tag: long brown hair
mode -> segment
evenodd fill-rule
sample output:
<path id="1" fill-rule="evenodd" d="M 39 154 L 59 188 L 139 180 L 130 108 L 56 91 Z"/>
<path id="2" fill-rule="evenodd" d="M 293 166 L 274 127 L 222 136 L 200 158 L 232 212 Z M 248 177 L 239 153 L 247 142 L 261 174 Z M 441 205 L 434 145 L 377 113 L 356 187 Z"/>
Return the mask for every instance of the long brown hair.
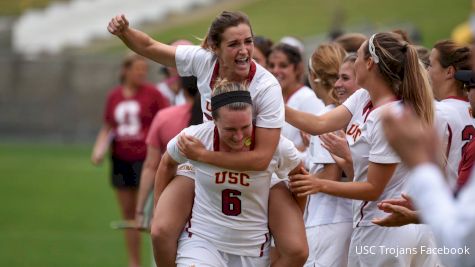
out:
<path id="1" fill-rule="evenodd" d="M 235 27 L 241 24 L 245 24 L 249 26 L 252 36 L 253 32 L 249 19 L 246 14 L 238 11 L 232 12 L 227 11 L 223 11 L 222 13 L 215 18 L 211 24 L 206 36 L 201 43 L 201 47 L 207 49 L 211 49 L 214 47 L 219 47 L 222 40 L 222 35 L 227 28 L 231 27 Z"/>
<path id="2" fill-rule="evenodd" d="M 433 93 L 427 81 L 427 73 L 419 62 L 417 51 L 415 47 L 407 42 L 398 34 L 390 32 L 376 33 L 373 39 L 373 43 L 375 50 L 374 52 L 379 59 L 379 61 L 376 65 L 383 78 L 397 96 L 404 102 L 412 107 L 417 115 L 425 122 L 430 125 L 433 123 L 434 118 Z M 363 48 L 366 59 L 371 57 L 369 47 L 370 39 Z"/>
<path id="3" fill-rule="evenodd" d="M 434 49 L 435 49 L 439 52 L 439 56 L 438 60 L 440 64 L 443 68 L 454 67 L 455 71 L 462 70 L 471 70 L 471 52 L 469 46 L 460 45 L 451 40 L 443 40 L 438 42 L 434 45 Z M 457 84 L 457 89 L 463 92 L 463 83 L 456 80 Z"/>

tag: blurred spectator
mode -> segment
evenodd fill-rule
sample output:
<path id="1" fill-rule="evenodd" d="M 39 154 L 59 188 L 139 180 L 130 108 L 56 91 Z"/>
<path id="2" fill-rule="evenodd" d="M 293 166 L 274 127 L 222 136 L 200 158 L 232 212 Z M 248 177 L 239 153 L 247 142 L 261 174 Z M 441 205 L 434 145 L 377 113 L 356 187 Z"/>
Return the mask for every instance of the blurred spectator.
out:
<path id="1" fill-rule="evenodd" d="M 149 228 L 151 216 L 146 216 L 151 214 L 151 210 L 145 210 L 147 200 L 153 188 L 155 175 L 159 165 L 161 157 L 169 141 L 179 133 L 183 129 L 191 125 L 196 125 L 203 122 L 203 116 L 201 111 L 200 96 L 198 92 L 196 77 L 191 76 L 187 77 L 180 77 L 186 102 L 185 104 L 169 107 L 158 112 L 154 118 L 148 135 L 146 140 L 147 148 L 147 154 L 141 174 L 140 185 L 136 210 L 136 220 L 140 228 Z"/>
<path id="2" fill-rule="evenodd" d="M 111 90 L 108 96 L 104 113 L 104 122 L 96 140 L 91 157 L 92 163 L 96 165 L 101 163 L 110 144 L 112 141 L 112 151 L 111 156 L 112 166 L 111 181 L 117 196 L 122 216 L 126 220 L 133 220 L 135 216 L 135 209 L 141 169 L 146 155 L 145 139 L 153 119 L 156 113 L 169 105 L 167 100 L 153 86 L 145 82 L 148 69 L 146 58 L 133 54 L 127 57 L 123 62 L 120 77 L 120 85 Z M 125 230 L 125 236 L 130 267 L 140 267 L 140 235 L 137 230 Z"/>
<path id="3" fill-rule="evenodd" d="M 271 52 L 272 47 L 273 43 L 270 39 L 263 36 L 255 36 L 254 39 L 254 48 L 253 58 L 256 62 L 262 66 L 267 69 L 268 62 L 268 58 Z"/>
<path id="4" fill-rule="evenodd" d="M 344 48 L 346 52 L 351 53 L 356 53 L 359 48 L 367 39 L 367 38 L 364 34 L 358 33 L 348 33 L 341 35 L 334 40 L 334 41 L 338 43 Z"/>
<path id="5" fill-rule="evenodd" d="M 284 37 L 280 39 L 279 43 L 283 43 L 294 47 L 298 49 L 298 51 L 302 54 L 304 54 L 305 50 L 303 42 L 298 38 L 293 36 L 284 36 Z"/>
<path id="6" fill-rule="evenodd" d="M 170 105 L 180 105 L 185 103 L 186 101 L 184 96 L 184 92 L 182 87 L 181 80 L 175 67 L 163 66 L 162 70 L 165 76 L 165 80 L 157 84 L 158 89 L 169 101 Z M 194 44 L 187 40 L 179 40 L 171 43 L 171 45 L 175 47 L 181 45 L 192 45 Z"/>

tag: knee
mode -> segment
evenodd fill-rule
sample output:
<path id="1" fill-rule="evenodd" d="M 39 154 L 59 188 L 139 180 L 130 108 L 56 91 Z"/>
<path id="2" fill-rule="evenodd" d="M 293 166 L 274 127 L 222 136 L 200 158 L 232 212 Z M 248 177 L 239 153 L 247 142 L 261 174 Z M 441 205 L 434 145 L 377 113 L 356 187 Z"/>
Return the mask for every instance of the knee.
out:
<path id="1" fill-rule="evenodd" d="M 170 226 L 168 226 L 160 221 L 153 220 L 152 224 L 151 225 L 151 233 L 150 231 L 151 237 L 153 242 L 163 243 L 170 239 L 170 230 L 171 232 Z"/>
<path id="2" fill-rule="evenodd" d="M 295 263 L 295 266 L 302 266 L 307 260 L 309 253 L 308 245 L 305 239 L 303 239 L 304 242 L 301 240 L 294 240 L 291 245 L 289 244 L 284 245 L 286 246 L 279 247 L 276 243 L 280 256 L 281 257 L 287 259 L 287 261 Z"/>

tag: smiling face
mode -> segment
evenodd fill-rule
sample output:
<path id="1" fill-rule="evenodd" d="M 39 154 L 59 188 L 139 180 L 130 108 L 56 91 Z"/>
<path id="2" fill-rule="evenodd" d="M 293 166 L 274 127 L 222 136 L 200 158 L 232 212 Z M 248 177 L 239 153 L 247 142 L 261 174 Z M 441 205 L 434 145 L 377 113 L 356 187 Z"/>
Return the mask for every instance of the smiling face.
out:
<path id="1" fill-rule="evenodd" d="M 356 77 L 354 67 L 354 62 L 348 61 L 341 65 L 338 75 L 338 79 L 335 83 L 335 87 L 336 95 L 340 104 L 342 103 L 358 89 L 360 89 L 356 83 Z"/>
<path id="2" fill-rule="evenodd" d="M 243 151 L 247 149 L 246 142 L 252 135 L 252 109 L 250 106 L 243 110 L 232 110 L 226 107 L 219 108 L 219 115 L 214 121 L 219 133 L 219 137 L 220 147 L 224 149 L 222 150 L 236 152 Z"/>
<path id="3" fill-rule="evenodd" d="M 284 91 L 289 90 L 295 89 L 295 85 L 299 83 L 299 74 L 297 70 L 297 66 L 291 63 L 288 58 L 286 54 L 279 50 L 275 50 L 270 54 L 269 59 L 269 71 L 276 77 Z"/>
<path id="4" fill-rule="evenodd" d="M 242 23 L 237 26 L 230 27 L 225 30 L 221 36 L 221 42 L 218 47 L 214 47 L 214 51 L 218 57 L 220 68 L 220 76 L 231 81 L 243 81 L 247 79 L 249 72 L 254 49 L 252 32 L 249 26 L 244 23 Z"/>

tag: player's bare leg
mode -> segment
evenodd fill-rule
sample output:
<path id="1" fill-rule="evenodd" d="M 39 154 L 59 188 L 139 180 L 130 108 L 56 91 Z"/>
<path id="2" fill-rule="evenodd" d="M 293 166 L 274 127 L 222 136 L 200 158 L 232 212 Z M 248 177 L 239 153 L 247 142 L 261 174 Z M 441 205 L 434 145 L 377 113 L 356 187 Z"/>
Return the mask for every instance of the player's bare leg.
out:
<path id="1" fill-rule="evenodd" d="M 135 211 L 137 196 L 137 189 L 133 188 L 117 188 L 116 192 L 123 219 L 126 220 L 133 220 L 135 216 Z M 124 231 L 125 237 L 128 256 L 129 267 L 140 267 L 140 232 L 135 229 L 128 229 Z"/>
<path id="2" fill-rule="evenodd" d="M 154 255 L 157 267 L 175 267 L 178 239 L 190 215 L 194 196 L 194 181 L 188 177 L 180 176 L 176 176 L 163 191 L 159 199 L 155 208 L 151 228 L 151 233 Z"/>
<path id="3" fill-rule="evenodd" d="M 269 227 L 275 241 L 276 249 L 271 251 L 271 267 L 300 267 L 304 265 L 308 256 L 308 247 L 303 219 L 303 215 L 292 195 L 285 184 L 282 182 L 271 188 L 269 198 Z"/>

